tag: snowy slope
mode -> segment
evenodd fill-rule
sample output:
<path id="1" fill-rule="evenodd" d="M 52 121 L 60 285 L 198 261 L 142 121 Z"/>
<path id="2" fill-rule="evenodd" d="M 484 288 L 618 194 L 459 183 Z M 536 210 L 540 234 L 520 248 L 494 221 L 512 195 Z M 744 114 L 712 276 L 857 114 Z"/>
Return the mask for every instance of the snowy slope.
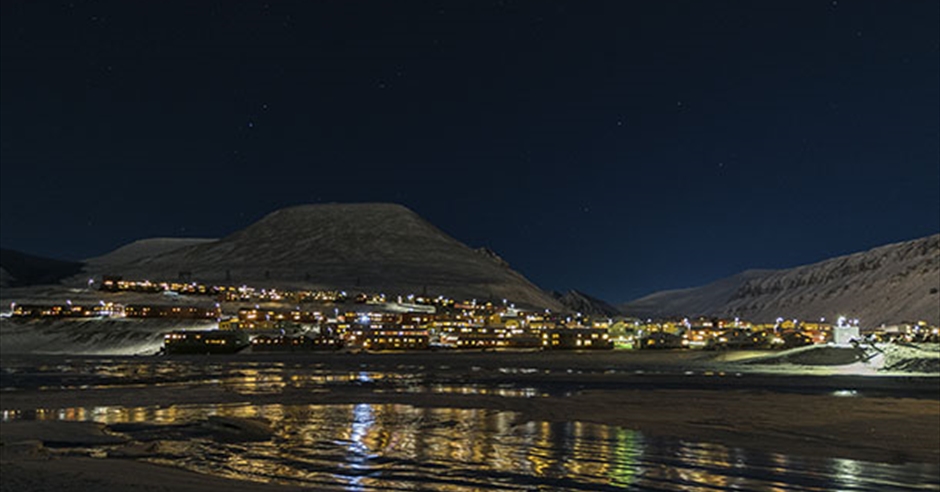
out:
<path id="1" fill-rule="evenodd" d="M 262 286 L 339 288 L 350 291 L 376 291 L 390 293 L 427 293 L 484 299 L 510 299 L 515 302 L 556 309 L 562 308 L 552 297 L 535 286 L 486 250 L 475 251 L 444 233 L 405 207 L 393 204 L 328 204 L 292 207 L 273 212 L 259 221 L 220 240 L 194 244 L 160 254 L 136 258 L 131 261 L 108 261 L 112 254 L 97 259 L 89 265 L 94 272 L 121 275 L 129 278 L 176 279 L 182 271 L 195 281 L 237 283 L 247 283 Z"/>
<path id="2" fill-rule="evenodd" d="M 97 355 L 123 355 L 154 354 L 163 346 L 164 334 L 173 330 L 210 329 L 216 324 L 212 321 L 192 320 L 161 320 L 76 318 L 72 319 L 42 319 L 0 318 L 0 350 L 4 354 L 51 353 Z"/>
<path id="3" fill-rule="evenodd" d="M 800 319 L 835 318 L 838 314 L 860 319 L 867 326 L 906 321 L 926 320 L 935 325 L 940 321 L 940 234 L 880 247 L 864 252 L 839 257 L 808 265 L 777 271 L 750 271 L 697 288 L 656 293 L 626 304 L 622 308 L 626 313 L 644 316 L 697 315 L 739 316 L 758 321 L 769 321 L 781 316 Z"/>
<path id="4" fill-rule="evenodd" d="M 723 308 L 724 313 L 736 313 L 746 317 L 767 319 L 782 315 L 804 319 L 827 317 L 832 319 L 840 314 L 859 319 L 869 325 L 907 321 L 926 320 L 936 325 L 940 322 L 940 234 L 920 239 L 883 246 L 869 251 L 840 257 L 810 265 L 775 272 L 765 277 L 750 280 L 741 287 Z"/>
<path id="5" fill-rule="evenodd" d="M 621 305 L 620 310 L 628 315 L 643 318 L 657 317 L 710 315 L 714 313 L 717 306 L 723 306 L 733 297 L 739 288 L 750 280 L 763 277 L 773 272 L 772 270 L 748 270 L 729 277 L 724 278 L 703 286 L 690 288 L 660 291 Z"/>

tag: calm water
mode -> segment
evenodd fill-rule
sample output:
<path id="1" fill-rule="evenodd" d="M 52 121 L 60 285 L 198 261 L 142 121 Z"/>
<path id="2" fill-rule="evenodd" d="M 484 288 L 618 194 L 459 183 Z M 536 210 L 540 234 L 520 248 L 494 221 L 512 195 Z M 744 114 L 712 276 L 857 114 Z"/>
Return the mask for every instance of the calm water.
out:
<path id="1" fill-rule="evenodd" d="M 149 425 L 122 427 L 132 435 L 145 430 L 154 439 L 154 424 L 179 424 L 214 416 L 263 417 L 272 422 L 276 435 L 271 441 L 230 444 L 168 432 L 154 461 L 231 478 L 345 490 L 465 490 L 469 489 L 532 490 L 770 490 L 940 490 L 940 466 L 918 464 L 894 465 L 840 459 L 798 458 L 778 454 L 753 452 L 718 445 L 676 440 L 651 439 L 638 432 L 618 427 L 583 423 L 524 422 L 511 412 L 477 409 L 421 408 L 397 404 L 322 405 L 256 405 L 232 404 L 158 407 L 99 407 L 21 412 L 3 411 L 3 420 L 48 419 L 100 422 L 110 424 L 145 423 Z"/>
<path id="2" fill-rule="evenodd" d="M 159 441 L 156 454 L 150 460 L 201 472 L 247 480 L 307 486 L 313 489 L 352 490 L 678 490 L 687 491 L 743 490 L 764 491 L 815 490 L 877 491 L 894 490 L 940 491 L 940 464 L 887 464 L 828 458 L 806 458 L 732 448 L 716 444 L 653 438 L 626 428 L 596 424 L 529 422 L 512 412 L 487 409 L 422 408 L 399 404 L 354 404 L 334 405 L 229 403 L 135 407 L 108 406 L 16 411 L 3 409 L 2 420 L 48 420 L 95 421 L 109 424 L 141 441 Z M 502 385 L 498 376 L 546 372 L 523 366 L 451 369 L 437 362 L 432 366 L 406 364 L 381 367 L 365 364 L 339 369 L 304 361 L 249 361 L 237 359 L 77 359 L 7 360 L 0 372 L 0 387 L 5 392 L 77 391 L 142 387 L 219 387 L 245 402 L 260 394 L 270 401 L 287 392 L 328 392 L 355 385 L 377 392 L 484 394 L 538 400 L 556 388 L 516 383 Z M 272 440 L 246 443 L 226 443 L 189 431 L 210 416 L 264 417 L 276 432 Z M 470 382 L 462 381 L 470 375 L 481 375 Z"/>

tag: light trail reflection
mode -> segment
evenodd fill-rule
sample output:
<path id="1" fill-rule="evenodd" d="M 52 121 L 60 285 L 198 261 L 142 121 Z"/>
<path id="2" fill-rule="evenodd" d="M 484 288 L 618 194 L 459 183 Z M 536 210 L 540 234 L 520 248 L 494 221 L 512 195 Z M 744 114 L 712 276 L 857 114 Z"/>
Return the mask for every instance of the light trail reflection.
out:
<path id="1" fill-rule="evenodd" d="M 940 490 L 940 465 L 893 465 L 838 459 L 807 459 L 771 453 L 757 453 L 709 443 L 654 439 L 629 429 L 578 422 L 531 422 L 512 412 L 480 409 L 424 408 L 398 404 L 316 405 L 257 405 L 239 403 L 220 405 L 183 405 L 163 407 L 102 407 L 3 411 L 2 420 L 65 420 L 94 421 L 110 424 L 146 424 L 146 439 L 160 443 L 159 451 L 146 459 L 199 472 L 246 480 L 301 485 L 318 489 L 357 490 L 415 489 L 440 491 L 501 489 L 580 490 L 647 489 L 703 491 L 724 490 L 880 490 L 914 488 L 922 490 Z M 275 433 L 270 440 L 257 442 L 217 442 L 203 435 L 186 437 L 178 424 L 197 422 L 211 416 L 268 419 Z M 160 425 L 169 429 L 161 435 Z"/>

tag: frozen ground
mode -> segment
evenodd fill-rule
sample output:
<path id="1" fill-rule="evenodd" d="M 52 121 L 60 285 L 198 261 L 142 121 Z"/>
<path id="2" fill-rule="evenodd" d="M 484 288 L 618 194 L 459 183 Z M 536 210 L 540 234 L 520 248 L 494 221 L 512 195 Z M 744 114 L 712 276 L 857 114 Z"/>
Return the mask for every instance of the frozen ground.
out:
<path id="1" fill-rule="evenodd" d="M 773 353 L 763 353 L 747 352 L 732 356 L 736 363 L 749 366 L 752 370 L 780 373 L 848 374 L 871 375 L 884 374 L 940 376 L 940 344 L 908 344 L 886 343 L 873 346 L 864 345 L 860 347 L 823 345 L 814 345 Z"/>
<path id="2" fill-rule="evenodd" d="M 183 329 L 209 329 L 218 325 L 213 321 L 189 320 L 150 320 L 144 321 L 133 319 L 93 319 L 89 318 L 48 320 L 29 320 L 0 318 L 0 351 L 6 357 L 12 354 L 128 355 L 155 355 L 162 347 L 165 332 Z"/>
<path id="3" fill-rule="evenodd" d="M 882 346 L 884 353 L 884 360 L 882 369 L 886 371 L 940 374 L 940 344 L 890 344 Z"/>

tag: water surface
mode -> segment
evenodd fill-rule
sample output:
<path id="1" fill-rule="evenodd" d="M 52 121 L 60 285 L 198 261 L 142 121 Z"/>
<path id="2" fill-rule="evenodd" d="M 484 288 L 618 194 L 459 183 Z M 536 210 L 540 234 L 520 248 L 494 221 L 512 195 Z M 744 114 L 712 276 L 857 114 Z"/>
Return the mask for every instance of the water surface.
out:
<path id="1" fill-rule="evenodd" d="M 655 438 L 627 428 L 582 422 L 553 423 L 526 420 L 519 414 L 502 410 L 415 406 L 397 403 L 314 404 L 323 394 L 350 391 L 399 394 L 397 399 L 409 402 L 410 395 L 459 394 L 528 399 L 533 405 L 548 404 L 547 395 L 571 394 L 590 387 L 629 388 L 758 388 L 762 391 L 824 393 L 859 399 L 897 385 L 898 381 L 881 379 L 785 378 L 680 366 L 643 368 L 588 363 L 578 354 L 543 357 L 485 354 L 462 356 L 433 354 L 413 357 L 318 355 L 285 358 L 199 357 L 164 358 L 28 356 L 5 357 L 0 372 L 0 389 L 8 396 L 77 395 L 71 401 L 90 401 L 82 395 L 94 393 L 96 402 L 161 387 L 168 394 L 211 388 L 212 403 L 187 404 L 156 399 L 162 406 L 84 406 L 38 409 L 0 406 L 3 421 L 24 420 L 97 421 L 154 446 L 151 461 L 205 473 L 252 481 L 285 483 L 319 489 L 352 490 L 685 490 L 824 491 L 940 490 L 940 464 L 886 464 L 834 458 L 808 458 L 685 440 Z M 212 416 L 267 419 L 274 431 L 273 439 L 256 442 L 224 442 L 199 425 Z M 922 398 L 936 398 L 934 389 L 911 393 Z M 583 372 L 586 377 L 565 383 L 565 377 Z M 909 390 L 889 390 L 907 396 Z"/>
<path id="2" fill-rule="evenodd" d="M 3 412 L 2 420 L 43 419 L 103 422 L 140 439 L 161 442 L 151 461 L 210 474 L 246 480 L 279 483 L 334 490 L 651 490 L 700 491 L 733 490 L 773 491 L 884 490 L 940 490 L 940 465 L 909 464 L 895 465 L 840 459 L 802 458 L 772 453 L 754 452 L 708 443 L 653 438 L 621 427 L 576 422 L 558 423 L 524 421 L 517 413 L 484 409 L 422 408 L 402 404 L 286 405 L 227 404 L 223 405 L 176 405 L 165 407 L 97 407 Z M 270 441 L 229 443 L 179 430 L 182 423 L 202 421 L 211 416 L 267 419 L 276 433 Z"/>

